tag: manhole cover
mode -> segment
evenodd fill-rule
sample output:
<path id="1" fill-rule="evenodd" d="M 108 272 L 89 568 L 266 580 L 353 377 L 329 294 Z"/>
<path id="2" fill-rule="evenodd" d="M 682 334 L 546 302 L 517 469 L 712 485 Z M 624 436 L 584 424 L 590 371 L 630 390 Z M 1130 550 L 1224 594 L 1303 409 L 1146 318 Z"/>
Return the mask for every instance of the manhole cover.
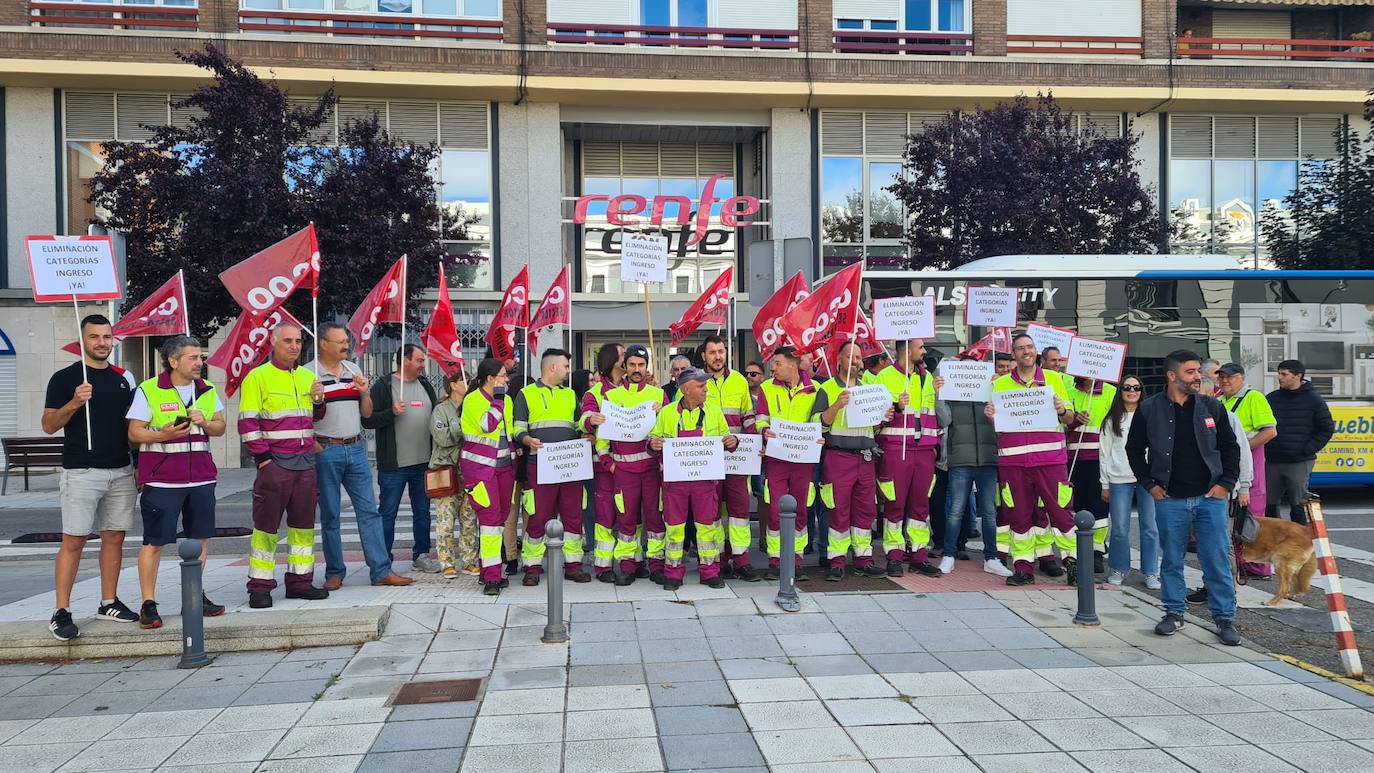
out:
<path id="1" fill-rule="evenodd" d="M 409 705 L 469 701 L 475 700 L 480 691 L 483 679 L 468 679 L 448 680 L 424 682 L 413 682 L 404 684 L 393 701 L 393 705 Z"/>

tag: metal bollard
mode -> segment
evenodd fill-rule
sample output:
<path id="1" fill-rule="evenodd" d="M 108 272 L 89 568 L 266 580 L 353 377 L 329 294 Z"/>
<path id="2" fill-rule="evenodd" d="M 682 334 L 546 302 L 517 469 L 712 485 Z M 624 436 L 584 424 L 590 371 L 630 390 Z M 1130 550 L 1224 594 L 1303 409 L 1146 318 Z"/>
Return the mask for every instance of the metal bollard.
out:
<path id="1" fill-rule="evenodd" d="M 182 598 L 182 635 L 183 652 L 178 668 L 199 668 L 210 664 L 212 659 L 207 656 L 204 647 L 204 636 L 202 568 L 200 557 L 202 549 L 198 540 L 187 538 L 178 543 L 178 553 L 180 557 Z"/>
<path id="2" fill-rule="evenodd" d="M 779 501 L 780 517 L 780 571 L 779 590 L 774 602 L 783 610 L 789 612 L 797 612 L 801 609 L 795 586 L 795 544 L 797 501 L 791 494 L 783 496 Z"/>
<path id="3" fill-rule="evenodd" d="M 562 549 L 564 541 L 564 528 L 559 520 L 551 519 L 547 524 L 545 530 L 546 553 L 544 567 L 547 580 L 548 596 L 547 622 L 540 640 L 545 643 L 560 643 L 569 641 L 569 633 L 563 617 L 562 604 L 564 576 L 564 558 Z"/>
<path id="4" fill-rule="evenodd" d="M 1078 608 L 1073 620 L 1074 624 L 1087 627 L 1100 626 L 1100 621 L 1095 609 L 1095 580 L 1093 568 L 1093 537 L 1096 518 L 1090 511 L 1080 510 L 1075 515 L 1077 541 L 1076 582 L 1078 590 Z"/>

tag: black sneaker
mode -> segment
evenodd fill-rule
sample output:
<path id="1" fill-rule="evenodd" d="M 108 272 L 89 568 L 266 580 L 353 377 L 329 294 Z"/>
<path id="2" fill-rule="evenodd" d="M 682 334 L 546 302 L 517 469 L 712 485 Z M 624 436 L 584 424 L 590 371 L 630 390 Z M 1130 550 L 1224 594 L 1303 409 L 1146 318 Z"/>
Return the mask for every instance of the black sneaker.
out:
<path id="1" fill-rule="evenodd" d="M 1187 593 L 1185 597 L 1187 602 L 1191 604 L 1205 604 L 1208 599 L 1208 594 L 1205 587 L 1200 587 Z"/>
<path id="2" fill-rule="evenodd" d="M 889 561 L 886 568 L 886 575 L 889 577 L 903 577 L 905 573 L 905 567 L 900 561 Z"/>
<path id="3" fill-rule="evenodd" d="M 1041 572 L 1047 576 L 1056 578 L 1064 575 L 1065 571 L 1061 562 L 1056 558 L 1051 558 L 1047 560 L 1039 562 Z"/>
<path id="4" fill-rule="evenodd" d="M 870 564 L 859 571 L 865 576 L 872 578 L 883 578 L 887 576 L 887 571 L 883 568 L 879 567 L 874 564 Z"/>
<path id="5" fill-rule="evenodd" d="M 780 567 L 771 565 L 764 571 L 763 578 L 768 581 L 776 581 L 780 580 Z"/>
<path id="6" fill-rule="evenodd" d="M 747 582 L 758 582 L 763 579 L 750 565 L 746 565 L 735 570 L 735 578 Z"/>
<path id="7" fill-rule="evenodd" d="M 1241 642 L 1241 637 L 1234 625 L 1233 621 L 1229 619 L 1224 619 L 1216 621 L 1218 637 L 1222 644 L 1229 646 L 1238 646 Z"/>
<path id="8" fill-rule="evenodd" d="M 1009 586 L 1021 586 L 1030 585 L 1035 583 L 1035 579 L 1034 574 L 1020 571 L 1016 571 L 1011 576 L 1007 577 L 1005 582 Z"/>
<path id="9" fill-rule="evenodd" d="M 510 586 L 510 582 L 508 578 L 502 577 L 498 582 L 497 580 L 498 588 L 502 590 L 506 589 Z"/>
<path id="10" fill-rule="evenodd" d="M 704 578 L 700 580 L 700 583 L 714 589 L 720 589 L 725 587 L 725 582 L 724 578 L 717 576 L 707 579 Z"/>
<path id="11" fill-rule="evenodd" d="M 142 629 L 154 629 L 162 627 L 163 622 L 157 610 L 157 603 L 152 600 L 147 600 L 142 603 L 139 618 L 139 624 Z"/>
<path id="12" fill-rule="evenodd" d="M 308 586 L 300 590 L 296 591 L 287 590 L 285 597 L 289 599 L 322 600 L 329 597 L 329 592 L 321 588 Z"/>
<path id="13" fill-rule="evenodd" d="M 1172 636 L 1184 627 L 1184 620 L 1181 616 L 1169 613 L 1156 625 L 1155 630 L 1156 635 L 1165 636 Z"/>
<path id="14" fill-rule="evenodd" d="M 843 579 L 844 573 L 844 569 L 840 567 L 832 567 L 826 570 L 825 579 L 828 582 L 839 582 Z"/>
<path id="15" fill-rule="evenodd" d="M 910 563 L 911 570 L 927 577 L 941 577 L 943 574 L 938 567 L 930 564 L 928 560 L 920 563 Z"/>
<path id="16" fill-rule="evenodd" d="M 636 574 L 624 574 L 614 579 L 614 583 L 616 586 L 623 587 L 632 585 L 636 578 Z"/>
<path id="17" fill-rule="evenodd" d="M 49 628 L 55 638 L 60 641 L 69 641 L 76 638 L 80 635 L 78 627 L 74 624 L 71 613 L 66 609 L 62 608 L 55 611 L 50 620 Z"/>
<path id="18" fill-rule="evenodd" d="M 487 596 L 499 596 L 501 591 L 501 581 L 487 581 L 483 583 L 483 594 Z"/>
<path id="19" fill-rule="evenodd" d="M 668 579 L 666 576 L 662 584 L 663 589 L 669 591 L 678 591 L 682 586 L 681 580 L 673 579 Z"/>
<path id="20" fill-rule="evenodd" d="M 270 593 L 266 592 L 251 592 L 249 595 L 249 604 L 250 608 L 259 609 L 272 607 L 273 601 Z"/>
<path id="21" fill-rule="evenodd" d="M 612 584 L 616 582 L 616 578 L 613 572 L 610 571 L 607 571 L 596 574 L 596 580 L 603 583 Z"/>
<path id="22" fill-rule="evenodd" d="M 202 608 L 204 617 L 216 617 L 224 614 L 226 610 L 224 606 L 216 604 L 203 594 L 202 597 Z"/>
<path id="23" fill-rule="evenodd" d="M 662 586 L 666 582 L 664 573 L 661 571 L 654 571 L 650 573 L 649 579 L 656 584 Z"/>
<path id="24" fill-rule="evenodd" d="M 130 623 L 139 621 L 140 617 L 130 609 L 120 600 L 116 597 L 110 605 L 101 604 L 98 608 L 96 617 L 119 622 L 128 622 Z"/>
<path id="25" fill-rule="evenodd" d="M 641 565 L 636 570 L 634 576 L 637 579 L 643 579 L 650 578 L 650 572 L 647 566 Z"/>

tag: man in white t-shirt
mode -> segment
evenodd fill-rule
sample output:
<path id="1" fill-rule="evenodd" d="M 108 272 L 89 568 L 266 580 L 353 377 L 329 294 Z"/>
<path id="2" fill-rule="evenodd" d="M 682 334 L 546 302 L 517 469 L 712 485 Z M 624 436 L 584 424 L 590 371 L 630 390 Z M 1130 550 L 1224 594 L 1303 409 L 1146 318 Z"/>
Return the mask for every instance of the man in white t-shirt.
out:
<path id="1" fill-rule="evenodd" d="M 226 428 L 223 405 L 214 387 L 199 377 L 205 360 L 198 340 L 189 336 L 176 336 L 167 340 L 159 350 L 164 372 L 139 384 L 127 413 L 129 442 L 138 446 L 137 481 L 141 487 L 140 504 L 143 521 L 143 545 L 137 562 L 143 601 L 138 620 L 144 630 L 162 627 L 154 593 L 164 545 L 176 543 L 178 516 L 182 517 L 186 537 L 200 540 L 202 569 L 208 552 L 208 540 L 214 533 L 216 467 L 209 447 L 209 438 L 222 436 Z M 203 610 L 206 617 L 223 614 L 225 609 L 202 595 Z"/>

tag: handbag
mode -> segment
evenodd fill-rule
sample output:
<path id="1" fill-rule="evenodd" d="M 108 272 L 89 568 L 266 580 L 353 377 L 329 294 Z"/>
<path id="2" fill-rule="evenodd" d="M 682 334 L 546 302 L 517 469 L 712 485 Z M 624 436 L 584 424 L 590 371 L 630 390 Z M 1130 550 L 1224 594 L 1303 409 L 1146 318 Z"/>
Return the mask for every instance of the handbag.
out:
<path id="1" fill-rule="evenodd" d="M 1232 531 L 1234 539 L 1243 544 L 1251 544 L 1258 538 L 1260 526 L 1258 521 L 1247 507 L 1242 507 L 1233 501 L 1231 507 Z"/>
<path id="2" fill-rule="evenodd" d="M 446 465 L 439 467 L 427 469 L 425 473 L 425 487 L 427 496 L 432 499 L 455 496 L 458 492 L 459 488 L 457 471 L 454 465 Z"/>

